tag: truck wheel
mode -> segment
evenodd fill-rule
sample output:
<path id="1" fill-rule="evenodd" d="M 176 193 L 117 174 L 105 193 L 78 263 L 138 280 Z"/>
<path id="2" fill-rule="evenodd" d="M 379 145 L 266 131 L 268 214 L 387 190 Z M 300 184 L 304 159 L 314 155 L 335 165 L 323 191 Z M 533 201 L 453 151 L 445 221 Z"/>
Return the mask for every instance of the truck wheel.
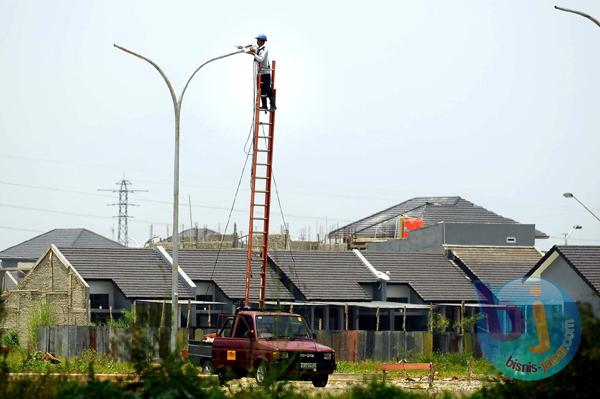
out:
<path id="1" fill-rule="evenodd" d="M 266 363 L 261 361 L 258 365 L 255 371 L 255 377 L 257 384 L 261 385 L 265 385 L 267 380 L 268 374 L 268 368 Z"/>
<path id="2" fill-rule="evenodd" d="M 319 375 L 312 378 L 312 383 L 314 387 L 324 387 L 327 385 L 328 381 L 328 375 Z"/>
<path id="3" fill-rule="evenodd" d="M 213 363 L 209 360 L 208 360 L 204 362 L 202 366 L 202 370 L 203 374 L 205 374 L 210 375 L 215 373 L 214 367 Z"/>
<path id="4" fill-rule="evenodd" d="M 227 381 L 228 380 L 226 372 L 226 369 L 218 369 L 214 371 L 217 375 L 219 380 L 220 385 L 224 385 Z"/>

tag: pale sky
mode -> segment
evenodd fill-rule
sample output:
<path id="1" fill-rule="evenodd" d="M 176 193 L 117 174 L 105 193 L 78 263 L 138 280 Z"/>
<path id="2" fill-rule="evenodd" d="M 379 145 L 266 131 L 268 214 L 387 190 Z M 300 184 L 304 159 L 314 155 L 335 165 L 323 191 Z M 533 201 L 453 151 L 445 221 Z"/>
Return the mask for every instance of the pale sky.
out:
<path id="1" fill-rule="evenodd" d="M 151 66 L 112 47 L 114 42 L 150 57 L 164 69 L 179 93 L 190 73 L 204 60 L 233 51 L 236 44 L 250 44 L 258 33 L 267 34 L 271 60 L 277 60 L 278 105 L 274 168 L 284 213 L 294 236 L 331 225 L 342 225 L 418 195 L 459 196 L 519 222 L 532 223 L 553 238 L 537 242 L 540 249 L 547 249 L 576 223 L 584 227 L 571 235 L 569 244 L 600 245 L 600 223 L 573 199 L 563 199 L 562 192 L 571 191 L 595 212 L 600 213 L 599 155 L 600 139 L 600 29 L 586 18 L 554 10 L 554 4 L 583 11 L 600 18 L 600 2 L 564 0 L 559 3 L 547 1 L 304 1 L 300 2 L 196 1 L 58 1 L 0 0 L 0 250 L 55 228 L 84 227 L 111 238 L 118 208 L 105 205 L 117 201 L 116 194 L 96 192 L 98 188 L 112 188 L 124 175 L 136 188 L 150 191 L 131 195 L 130 230 L 131 242 L 142 244 L 149 236 L 151 223 L 155 233 L 164 237 L 172 219 L 174 124 L 173 108 L 164 82 Z M 191 194 L 193 222 L 216 230 L 224 228 L 245 157 L 244 146 L 252 118 L 252 58 L 242 54 L 212 64 L 201 70 L 188 89 L 182 110 L 181 153 L 181 224 L 190 227 L 188 198 Z M 249 177 L 246 172 L 232 219 L 244 233 L 248 228 Z M 272 232 L 283 224 L 275 201 Z"/>

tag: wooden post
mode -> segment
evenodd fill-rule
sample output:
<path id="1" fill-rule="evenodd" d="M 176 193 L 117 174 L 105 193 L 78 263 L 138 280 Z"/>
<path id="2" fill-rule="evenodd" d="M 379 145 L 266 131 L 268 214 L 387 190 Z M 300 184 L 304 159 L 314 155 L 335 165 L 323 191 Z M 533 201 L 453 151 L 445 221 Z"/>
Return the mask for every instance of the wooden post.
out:
<path id="1" fill-rule="evenodd" d="M 433 332 L 433 305 L 434 304 L 430 303 L 429 316 L 429 332 Z"/>
<path id="2" fill-rule="evenodd" d="M 161 316 L 160 324 L 159 328 L 162 328 L 164 324 L 165 314 L 165 302 L 163 299 L 162 303 Z"/>
<path id="3" fill-rule="evenodd" d="M 349 318 L 349 311 L 348 306 L 346 303 L 344 306 L 345 324 L 345 330 L 348 330 Z"/>
<path id="4" fill-rule="evenodd" d="M 190 327 L 191 309 L 191 301 L 192 300 L 188 299 L 187 320 L 187 329 L 191 328 Z"/>
<path id="5" fill-rule="evenodd" d="M 318 328 L 320 332 L 323 328 L 323 319 L 321 318 L 319 318 Z"/>
<path id="6" fill-rule="evenodd" d="M 290 313 L 293 313 L 294 311 L 294 305 L 292 304 L 290 304 Z"/>
<path id="7" fill-rule="evenodd" d="M 380 309 L 378 306 L 376 309 L 376 331 L 379 331 L 380 325 Z"/>
<path id="8" fill-rule="evenodd" d="M 92 299 L 88 299 L 87 304 L 88 316 L 88 321 L 91 326 L 91 300 Z M 89 288 L 88 290 L 88 298 L 89 298 Z"/>
<path id="9" fill-rule="evenodd" d="M 211 304 L 209 304 L 208 307 L 208 326 L 210 327 L 212 326 L 211 319 Z"/>
<path id="10" fill-rule="evenodd" d="M 132 306 L 132 321 L 133 325 L 136 325 L 137 317 L 137 300 L 134 300 Z"/>
<path id="11" fill-rule="evenodd" d="M 465 300 L 461 301 L 460 314 L 460 323 L 461 335 L 465 336 L 464 335 L 464 319 L 465 313 L 464 315 L 465 305 L 464 301 Z"/>
<path id="12" fill-rule="evenodd" d="M 430 367 L 429 382 L 429 387 L 430 389 L 433 387 L 433 383 L 435 371 L 435 368 L 433 363 L 430 363 Z"/>
<path id="13" fill-rule="evenodd" d="M 109 316 L 111 323 L 113 320 L 112 305 L 109 305 Z"/>
<path id="14" fill-rule="evenodd" d="M 408 307 L 404 306 L 403 311 L 403 332 L 406 332 L 406 318 L 407 308 Z"/>
<path id="15" fill-rule="evenodd" d="M 468 385 L 470 385 L 472 380 L 472 370 L 471 359 L 467 360 L 467 369 Z"/>

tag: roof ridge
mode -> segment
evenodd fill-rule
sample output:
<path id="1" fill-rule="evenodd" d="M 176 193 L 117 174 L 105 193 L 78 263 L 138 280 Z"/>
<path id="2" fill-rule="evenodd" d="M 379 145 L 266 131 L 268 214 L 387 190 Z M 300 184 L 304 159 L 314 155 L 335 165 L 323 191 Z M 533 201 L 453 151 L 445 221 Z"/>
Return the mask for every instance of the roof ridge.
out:
<path id="1" fill-rule="evenodd" d="M 5 252 L 12 249 L 27 243 L 34 240 L 51 233 L 57 230 L 60 230 L 55 228 L 51 230 L 33 237 L 27 240 L 14 245 L 1 251 L 0 250 L 0 255 Z"/>

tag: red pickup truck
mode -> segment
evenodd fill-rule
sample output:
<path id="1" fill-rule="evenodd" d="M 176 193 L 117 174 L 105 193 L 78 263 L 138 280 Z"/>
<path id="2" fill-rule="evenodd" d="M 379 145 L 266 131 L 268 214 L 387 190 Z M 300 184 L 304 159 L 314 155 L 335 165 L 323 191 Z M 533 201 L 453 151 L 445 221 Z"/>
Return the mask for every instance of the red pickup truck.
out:
<path id="1" fill-rule="evenodd" d="M 216 373 L 223 382 L 228 373 L 238 376 L 253 375 L 260 385 L 271 379 L 311 380 L 315 387 L 323 387 L 327 384 L 329 374 L 332 374 L 336 367 L 334 350 L 315 341 L 315 337 L 301 315 L 289 313 L 253 311 L 244 310 L 225 319 L 223 325 L 212 342 L 200 341 L 190 341 L 189 350 L 190 359 L 195 363 L 201 365 L 206 373 Z"/>

